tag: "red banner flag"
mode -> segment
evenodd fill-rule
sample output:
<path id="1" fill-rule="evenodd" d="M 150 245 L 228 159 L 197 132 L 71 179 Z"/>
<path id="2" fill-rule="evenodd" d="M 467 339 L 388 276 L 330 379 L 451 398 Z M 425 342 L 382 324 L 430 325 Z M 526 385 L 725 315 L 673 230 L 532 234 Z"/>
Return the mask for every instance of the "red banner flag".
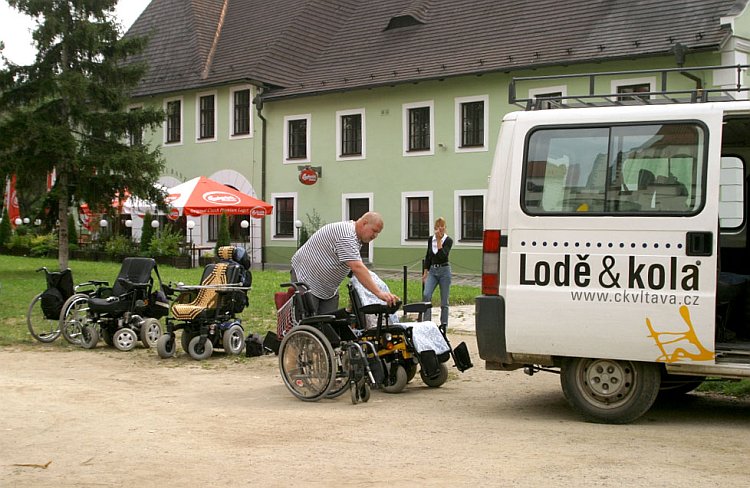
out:
<path id="1" fill-rule="evenodd" d="M 16 176 L 12 175 L 7 181 L 5 196 L 4 206 L 7 210 L 11 225 L 11 226 L 15 227 L 15 220 L 20 217 L 20 209 L 16 189 Z"/>

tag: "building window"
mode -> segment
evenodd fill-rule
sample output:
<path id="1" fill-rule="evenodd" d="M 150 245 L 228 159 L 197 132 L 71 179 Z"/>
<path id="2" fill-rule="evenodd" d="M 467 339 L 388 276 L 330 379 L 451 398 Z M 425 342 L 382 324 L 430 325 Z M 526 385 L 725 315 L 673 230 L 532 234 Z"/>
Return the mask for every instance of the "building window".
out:
<path id="1" fill-rule="evenodd" d="M 361 155 L 362 145 L 362 119 L 361 114 L 349 114 L 341 117 L 341 156 L 348 156 Z"/>
<path id="2" fill-rule="evenodd" d="M 433 102 L 426 102 L 412 103 L 403 105 L 403 129 L 404 139 L 403 144 L 404 152 L 404 156 L 413 156 L 430 155 L 434 153 L 434 117 Z"/>
<path id="3" fill-rule="evenodd" d="M 294 217 L 295 213 L 293 197 L 280 197 L 275 199 L 275 208 L 274 212 L 275 218 L 275 232 L 274 237 L 281 238 L 293 238 L 295 230 L 294 223 Z"/>
<path id="4" fill-rule="evenodd" d="M 207 95 L 199 96 L 199 139 L 202 140 L 215 138 L 215 95 Z"/>
<path id="5" fill-rule="evenodd" d="M 241 221 L 245 220 L 252 224 L 251 215 L 232 215 L 227 215 L 229 230 L 230 240 L 234 242 L 244 242 L 250 234 L 250 227 L 242 229 Z M 208 242 L 216 242 L 218 238 L 221 215 L 209 215 L 208 222 Z"/>
<path id="6" fill-rule="evenodd" d="M 431 228 L 430 222 L 429 197 L 411 197 L 407 199 L 407 239 L 426 239 L 429 237 Z"/>
<path id="7" fill-rule="evenodd" d="M 646 93 L 655 91 L 656 81 L 655 77 L 644 78 L 625 80 L 615 80 L 611 82 L 611 93 L 618 94 L 615 101 L 647 101 L 652 97 Z"/>
<path id="8" fill-rule="evenodd" d="M 166 129 L 165 134 L 166 138 L 165 142 L 169 144 L 172 143 L 180 143 L 182 140 L 182 133 L 181 129 L 182 123 L 182 99 L 172 100 L 166 102 Z"/>
<path id="9" fill-rule="evenodd" d="M 482 195 L 466 195 L 460 197 L 460 241 L 482 241 L 483 235 L 483 210 L 484 200 Z"/>
<path id="10" fill-rule="evenodd" d="M 482 146 L 484 143 L 484 103 L 480 101 L 475 102 L 470 102 L 461 104 L 461 147 L 471 147 Z"/>
<path id="11" fill-rule="evenodd" d="M 303 116 L 288 116 L 284 118 L 285 123 L 284 128 L 284 157 L 285 161 L 302 162 L 309 162 L 310 158 L 310 115 Z"/>
<path id="12" fill-rule="evenodd" d="M 142 126 L 134 121 L 130 121 L 130 128 L 128 132 L 130 146 L 141 146 L 143 143 L 143 135 Z M 129 110 L 130 113 L 136 116 L 138 115 L 138 112 L 142 110 L 142 107 L 131 107 Z"/>
<path id="13" fill-rule="evenodd" d="M 540 109 L 546 109 L 557 108 L 563 105 L 563 97 L 567 97 L 567 87 L 563 85 L 559 86 L 531 89 L 529 91 L 529 98 L 534 101 L 535 108 Z"/>
<path id="14" fill-rule="evenodd" d="M 421 107 L 417 108 L 409 109 L 409 142 L 408 151 L 425 151 L 430 149 L 430 107 Z"/>
<path id="15" fill-rule="evenodd" d="M 250 134 L 250 128 L 251 114 L 250 107 L 251 103 L 250 90 L 249 88 L 234 91 L 232 97 L 233 108 L 232 133 L 233 136 L 248 135 Z"/>

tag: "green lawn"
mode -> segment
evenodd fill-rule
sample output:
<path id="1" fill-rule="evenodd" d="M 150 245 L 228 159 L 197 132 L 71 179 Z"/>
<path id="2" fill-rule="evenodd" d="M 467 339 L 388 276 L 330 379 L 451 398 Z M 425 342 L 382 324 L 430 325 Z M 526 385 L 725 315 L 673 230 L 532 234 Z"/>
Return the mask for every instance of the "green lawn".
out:
<path id="1" fill-rule="evenodd" d="M 44 273 L 35 273 L 36 269 L 45 266 L 52 270 L 57 270 L 57 260 L 52 258 L 31 258 L 0 255 L 0 345 L 35 342 L 27 330 L 25 317 L 31 299 L 46 288 Z M 256 332 L 262 335 L 276 326 L 275 307 L 273 299 L 274 293 L 281 290 L 280 284 L 289 280 L 288 272 L 269 270 L 260 271 L 256 270 L 253 274 L 253 285 L 249 295 L 250 306 L 240 314 L 246 333 Z M 73 272 L 73 279 L 77 283 L 93 279 L 109 281 L 111 285 L 120 270 L 120 263 L 78 261 L 70 261 L 69 266 Z M 175 268 L 168 266 L 160 266 L 159 271 L 164 282 L 182 282 L 186 284 L 198 284 L 203 270 L 198 268 L 188 270 Z M 451 303 L 456 304 L 471 304 L 479 293 L 479 287 L 455 285 L 451 287 Z M 421 296 L 421 281 L 415 279 L 409 281 L 407 290 L 409 301 L 414 301 Z M 403 280 L 386 280 L 391 290 L 399 296 L 403 296 Z M 342 283 L 342 307 L 346 304 L 347 291 Z M 57 343 L 65 342 L 59 339 Z"/>

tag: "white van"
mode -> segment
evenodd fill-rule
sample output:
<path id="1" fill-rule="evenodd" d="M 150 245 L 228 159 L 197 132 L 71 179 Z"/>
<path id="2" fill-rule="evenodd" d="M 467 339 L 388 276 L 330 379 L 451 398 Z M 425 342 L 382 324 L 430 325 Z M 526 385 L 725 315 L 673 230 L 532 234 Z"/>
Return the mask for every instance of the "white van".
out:
<path id="1" fill-rule="evenodd" d="M 731 91 L 693 90 L 651 92 L 628 97 L 616 94 L 569 97 L 538 103 L 528 100 L 529 110 L 510 113 L 503 120 L 491 175 L 485 214 L 482 293 L 476 300 L 476 333 L 480 356 L 488 369 L 559 372 L 565 398 L 588 421 L 625 424 L 645 414 L 660 392 L 678 394 L 694 390 L 706 377 L 750 378 L 750 275 L 747 178 L 750 171 L 750 100 L 714 101 L 746 96 L 746 87 Z M 738 79 L 747 66 L 736 66 Z M 695 68 L 705 73 L 718 68 Z"/>

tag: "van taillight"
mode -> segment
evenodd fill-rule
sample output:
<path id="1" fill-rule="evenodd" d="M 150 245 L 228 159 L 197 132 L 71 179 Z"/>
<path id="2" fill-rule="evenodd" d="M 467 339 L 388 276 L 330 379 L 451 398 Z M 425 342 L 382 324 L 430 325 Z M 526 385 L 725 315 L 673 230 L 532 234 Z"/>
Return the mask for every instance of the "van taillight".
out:
<path id="1" fill-rule="evenodd" d="M 483 234 L 483 250 L 482 273 L 482 293 L 485 295 L 499 295 L 500 249 L 501 234 L 499 230 L 485 230 Z"/>

